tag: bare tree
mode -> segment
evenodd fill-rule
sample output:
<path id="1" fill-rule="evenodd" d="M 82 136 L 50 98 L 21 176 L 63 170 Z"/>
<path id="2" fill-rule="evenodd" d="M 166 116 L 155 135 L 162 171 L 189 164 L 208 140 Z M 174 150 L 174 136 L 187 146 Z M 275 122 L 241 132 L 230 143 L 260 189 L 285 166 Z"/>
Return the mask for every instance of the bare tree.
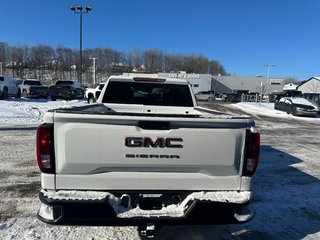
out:
<path id="1" fill-rule="evenodd" d="M 138 69 L 142 66 L 143 62 L 143 54 L 141 50 L 136 48 L 135 48 L 127 54 L 127 58 L 128 64 L 129 67 Z"/>
<path id="2" fill-rule="evenodd" d="M 88 83 L 92 77 L 92 62 L 90 58 L 98 58 L 96 65 L 96 72 L 99 79 L 103 80 L 112 74 L 119 74 L 132 71 L 134 68 L 139 70 L 143 66 L 144 71 L 151 73 L 155 73 L 163 71 L 170 72 L 185 71 L 191 73 L 207 73 L 215 75 L 227 75 L 224 67 L 216 60 L 208 60 L 207 56 L 192 54 L 188 55 L 178 54 L 165 54 L 162 50 L 154 48 L 143 51 L 135 49 L 127 53 L 114 50 L 110 48 L 88 48 L 83 50 L 83 60 L 84 80 Z M 34 72 L 33 77 L 42 79 L 46 78 L 49 81 L 67 78 L 72 79 L 76 79 L 76 72 L 79 67 L 79 51 L 74 49 L 66 48 L 59 44 L 54 50 L 50 45 L 40 44 L 31 48 L 27 45 L 9 46 L 5 43 L 0 42 L 0 61 L 5 62 L 7 67 L 12 69 L 12 75 L 15 76 L 23 77 L 25 71 Z"/>
<path id="3" fill-rule="evenodd" d="M 184 65 L 186 66 L 184 68 L 187 72 L 192 73 L 206 73 L 208 68 L 208 59 L 205 57 L 201 55 L 196 56 L 198 55 L 191 54 L 193 55 L 186 56 Z"/>
<path id="4" fill-rule="evenodd" d="M 28 68 L 30 52 L 30 48 L 26 45 L 17 45 L 19 46 L 14 46 L 9 48 L 9 65 L 10 65 L 12 69 L 12 73 L 13 77 L 17 77 L 22 78 L 24 77 L 24 69 L 26 69 Z"/>
<path id="5" fill-rule="evenodd" d="M 157 49 L 150 49 L 143 52 L 143 60 L 148 72 L 153 73 L 160 72 L 158 71 L 163 71 L 164 67 L 164 63 L 163 65 L 164 59 L 164 54 L 161 50 Z"/>
<path id="6" fill-rule="evenodd" d="M 175 72 L 184 70 L 184 59 L 185 57 L 181 54 L 167 54 L 165 57 L 165 71 L 168 72 Z"/>
<path id="7" fill-rule="evenodd" d="M 44 73 L 46 69 L 53 69 L 53 66 L 52 66 L 54 58 L 54 50 L 51 46 L 47 45 L 40 44 L 36 46 L 31 48 L 31 66 L 35 69 L 40 70 L 38 74 L 38 72 L 36 72 L 35 77 L 41 79 L 45 78 L 44 77 Z"/>
<path id="8" fill-rule="evenodd" d="M 227 74 L 224 67 L 218 62 L 220 61 L 212 60 L 210 62 L 209 60 L 208 72 L 209 74 L 216 75 L 220 75 L 224 76 L 227 75 Z"/>
<path id="9" fill-rule="evenodd" d="M 0 42 L 0 62 L 3 62 L 4 63 L 6 59 L 6 50 L 7 44 L 3 42 Z"/>

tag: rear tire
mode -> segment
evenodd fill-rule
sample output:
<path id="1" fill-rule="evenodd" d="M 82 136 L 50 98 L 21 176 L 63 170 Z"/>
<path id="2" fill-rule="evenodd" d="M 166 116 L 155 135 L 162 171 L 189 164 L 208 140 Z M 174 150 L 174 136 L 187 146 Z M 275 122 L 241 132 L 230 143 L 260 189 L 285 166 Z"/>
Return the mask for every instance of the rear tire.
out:
<path id="1" fill-rule="evenodd" d="M 21 90 L 19 89 L 15 97 L 17 100 L 17 98 L 21 98 Z"/>
<path id="2" fill-rule="evenodd" d="M 95 101 L 94 102 L 94 97 L 93 96 L 89 96 L 87 100 L 87 103 L 90 104 L 94 103 Z"/>
<path id="3" fill-rule="evenodd" d="M 27 91 L 25 90 L 23 90 L 22 95 L 22 97 L 27 98 L 28 94 L 27 96 Z"/>
<path id="4" fill-rule="evenodd" d="M 0 99 L 4 100 L 8 98 L 8 90 L 5 86 L 3 89 L 2 96 L 1 94 Z"/>

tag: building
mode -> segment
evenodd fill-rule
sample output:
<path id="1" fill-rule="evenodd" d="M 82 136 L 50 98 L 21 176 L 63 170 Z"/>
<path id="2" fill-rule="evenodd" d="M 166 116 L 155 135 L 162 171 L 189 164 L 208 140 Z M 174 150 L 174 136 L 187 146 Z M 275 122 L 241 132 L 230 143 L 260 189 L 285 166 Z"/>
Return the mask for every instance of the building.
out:
<path id="1" fill-rule="evenodd" d="M 289 84 L 285 84 L 283 87 L 283 90 L 296 90 L 298 86 L 299 85 L 297 85 L 293 83 L 287 83 Z"/>
<path id="2" fill-rule="evenodd" d="M 158 76 L 161 77 L 168 78 L 172 78 L 183 79 L 189 82 L 191 86 L 193 91 L 195 94 L 201 91 L 207 91 L 211 90 L 211 79 L 212 75 L 210 74 L 199 74 L 191 73 L 191 74 L 184 72 L 180 72 L 178 73 L 158 73 Z"/>
<path id="3" fill-rule="evenodd" d="M 192 73 L 190 74 L 185 72 L 173 73 L 166 73 L 161 72 L 153 74 L 139 73 L 124 73 L 124 75 L 131 76 L 155 77 L 164 78 L 172 78 L 183 79 L 189 82 L 191 86 L 193 91 L 195 94 L 201 91 L 207 91 L 211 90 L 211 79 L 212 75 L 210 74 L 198 74 Z"/>
<path id="4" fill-rule="evenodd" d="M 284 79 L 278 78 L 270 78 L 268 82 L 268 78 L 258 76 L 256 77 L 246 77 L 226 76 L 212 76 L 212 90 L 213 90 L 219 93 L 231 93 L 237 90 L 247 90 L 251 92 L 263 93 L 263 94 L 282 91 L 284 83 Z"/>
<path id="5" fill-rule="evenodd" d="M 165 73 L 161 72 L 153 74 L 139 73 L 124 73 L 124 75 L 133 76 L 137 76 L 167 78 L 174 78 L 183 79 L 189 82 L 195 94 L 201 91 L 209 91 L 211 90 L 221 94 L 222 93 L 231 93 L 237 90 L 247 90 L 251 92 L 263 93 L 264 94 L 274 92 L 278 92 L 282 91 L 284 83 L 284 79 L 278 78 L 269 78 L 269 84 L 267 78 L 261 77 L 246 77 L 224 76 L 213 76 L 210 74 L 205 74 L 187 73 L 182 71 L 177 73 Z"/>
<path id="6" fill-rule="evenodd" d="M 302 82 L 297 88 L 297 90 L 301 91 L 303 93 L 320 93 L 320 77 L 312 77 L 307 80 Z"/>

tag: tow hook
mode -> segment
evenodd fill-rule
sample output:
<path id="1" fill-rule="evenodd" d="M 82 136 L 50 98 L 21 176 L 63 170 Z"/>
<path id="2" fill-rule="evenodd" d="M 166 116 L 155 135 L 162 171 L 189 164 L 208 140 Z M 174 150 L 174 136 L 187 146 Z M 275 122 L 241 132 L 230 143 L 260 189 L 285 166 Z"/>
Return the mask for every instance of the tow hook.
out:
<path id="1" fill-rule="evenodd" d="M 147 223 L 146 226 L 139 226 L 138 229 L 140 236 L 145 238 L 148 239 L 153 239 L 159 234 L 160 228 L 152 223 Z"/>

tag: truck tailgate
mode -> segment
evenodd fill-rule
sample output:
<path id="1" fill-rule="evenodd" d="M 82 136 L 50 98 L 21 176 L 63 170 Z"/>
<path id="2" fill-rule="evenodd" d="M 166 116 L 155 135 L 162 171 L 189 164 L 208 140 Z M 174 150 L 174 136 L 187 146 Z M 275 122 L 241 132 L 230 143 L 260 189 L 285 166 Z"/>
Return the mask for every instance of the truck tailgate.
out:
<path id="1" fill-rule="evenodd" d="M 54 128 L 56 167 L 56 189 L 134 190 L 138 189 L 145 190 L 151 189 L 166 190 L 240 190 L 241 177 L 239 172 L 241 168 L 246 130 L 248 126 L 248 119 L 208 119 L 194 118 L 186 119 L 158 117 L 111 116 L 85 115 L 54 113 Z"/>

